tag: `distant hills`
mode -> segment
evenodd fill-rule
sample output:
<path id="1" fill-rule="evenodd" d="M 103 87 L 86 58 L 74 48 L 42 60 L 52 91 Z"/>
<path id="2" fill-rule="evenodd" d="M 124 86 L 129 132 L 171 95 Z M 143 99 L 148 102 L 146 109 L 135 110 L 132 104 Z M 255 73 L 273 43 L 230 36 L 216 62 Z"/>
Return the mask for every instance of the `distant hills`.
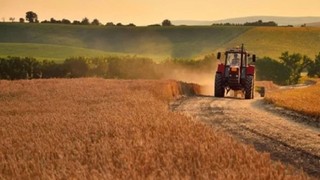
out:
<path id="1" fill-rule="evenodd" d="M 316 27 L 320 27 L 320 20 L 319 22 L 309 23 L 306 24 L 306 26 Z"/>
<path id="2" fill-rule="evenodd" d="M 299 26 L 303 24 L 306 24 L 312 26 L 317 25 L 317 27 L 320 23 L 320 16 L 318 17 L 291 17 L 271 16 L 250 16 L 248 17 L 243 17 L 226 19 L 210 21 L 206 21 L 188 20 L 176 20 L 171 22 L 175 25 L 210 25 L 216 23 L 225 23 L 242 24 L 248 22 L 254 22 L 260 20 L 264 21 L 265 22 L 269 21 L 273 21 L 277 23 L 280 26 L 284 26 L 288 25 Z"/>

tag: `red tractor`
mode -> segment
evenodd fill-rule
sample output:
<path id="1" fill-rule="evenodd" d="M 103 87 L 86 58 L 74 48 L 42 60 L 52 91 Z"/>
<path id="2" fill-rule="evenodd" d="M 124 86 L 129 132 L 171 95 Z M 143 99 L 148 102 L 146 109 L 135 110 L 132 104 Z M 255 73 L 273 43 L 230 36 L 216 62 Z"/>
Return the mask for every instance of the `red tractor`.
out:
<path id="1" fill-rule="evenodd" d="M 256 59 L 255 55 L 250 56 L 250 54 L 246 51 L 242 44 L 241 48 L 235 48 L 225 51 L 225 61 L 218 64 L 218 68 L 216 72 L 215 78 L 214 97 L 224 97 L 230 90 L 234 90 L 236 92 L 243 92 L 245 99 L 254 99 L 254 90 L 255 70 L 255 66 L 248 63 L 250 58 L 253 63 Z M 220 51 L 217 56 L 220 61 L 221 55 Z"/>

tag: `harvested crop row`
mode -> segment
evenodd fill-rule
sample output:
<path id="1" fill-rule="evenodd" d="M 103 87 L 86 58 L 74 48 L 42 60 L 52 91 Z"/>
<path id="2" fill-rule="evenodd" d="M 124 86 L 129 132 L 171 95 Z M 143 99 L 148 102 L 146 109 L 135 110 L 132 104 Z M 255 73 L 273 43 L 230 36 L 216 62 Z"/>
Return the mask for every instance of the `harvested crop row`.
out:
<path id="1" fill-rule="evenodd" d="M 39 178 L 44 179 L 55 178 L 59 179 L 72 178 L 80 179 L 87 178 L 123 179 L 168 178 L 242 179 L 304 179 L 307 177 L 302 173 L 286 168 L 281 164 L 272 162 L 268 154 L 260 154 L 250 147 L 238 143 L 228 136 L 215 132 L 210 127 L 179 114 L 169 111 L 167 101 L 175 96 L 181 94 L 181 84 L 174 81 L 133 81 L 90 79 L 53 79 L 55 80 L 0 81 L 0 179 L 15 178 L 25 179 L 30 178 Z"/>

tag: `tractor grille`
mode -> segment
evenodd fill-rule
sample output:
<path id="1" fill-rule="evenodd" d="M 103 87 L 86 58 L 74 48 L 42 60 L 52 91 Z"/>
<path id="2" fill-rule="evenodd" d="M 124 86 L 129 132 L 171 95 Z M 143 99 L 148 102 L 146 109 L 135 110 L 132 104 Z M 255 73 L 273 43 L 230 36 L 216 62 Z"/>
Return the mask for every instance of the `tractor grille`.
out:
<path id="1" fill-rule="evenodd" d="M 235 77 L 230 77 L 228 83 L 229 87 L 234 90 L 241 90 L 242 88 L 242 84 L 241 86 L 239 78 Z"/>

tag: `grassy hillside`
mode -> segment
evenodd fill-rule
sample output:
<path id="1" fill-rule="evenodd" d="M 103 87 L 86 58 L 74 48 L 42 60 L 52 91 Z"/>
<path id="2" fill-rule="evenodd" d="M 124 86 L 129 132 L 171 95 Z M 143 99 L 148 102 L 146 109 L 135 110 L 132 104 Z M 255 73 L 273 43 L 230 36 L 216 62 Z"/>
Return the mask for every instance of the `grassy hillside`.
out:
<path id="1" fill-rule="evenodd" d="M 314 22 L 313 23 L 309 23 L 305 24 L 308 26 L 315 27 L 320 27 L 320 22 Z"/>
<path id="2" fill-rule="evenodd" d="M 249 16 L 247 17 L 241 17 L 224 19 L 211 21 L 207 21 L 187 20 L 181 20 L 171 21 L 176 25 L 211 25 L 215 23 L 228 23 L 239 24 L 243 24 L 247 22 L 254 22 L 260 20 L 265 21 L 263 22 L 273 21 L 280 25 L 286 26 L 287 25 L 292 25 L 299 26 L 303 24 L 308 23 L 318 22 L 320 18 L 320 17 L 315 16 L 295 17 L 272 16 Z"/>
<path id="3" fill-rule="evenodd" d="M 93 49 L 111 52 L 131 53 L 135 54 L 150 55 L 161 57 L 193 57 L 204 52 L 210 52 L 214 49 L 231 40 L 248 30 L 250 27 L 187 27 L 183 26 L 179 27 L 125 27 L 85 26 L 50 24 L 29 24 L 7 23 L 0 23 L 0 42 L 5 43 L 21 43 L 44 44 L 50 44 L 76 47 Z"/>
<path id="4" fill-rule="evenodd" d="M 0 57 L 14 56 L 19 56 L 24 57 L 22 56 L 34 57 L 40 60 L 45 59 L 49 60 L 62 61 L 67 57 L 84 56 L 88 57 L 107 56 L 112 56 L 125 55 L 127 54 L 119 53 L 110 53 L 105 51 L 76 47 L 57 45 L 43 44 L 21 43 L 0 43 Z"/>
<path id="5" fill-rule="evenodd" d="M 212 52 L 223 51 L 227 48 L 244 43 L 248 49 L 256 53 L 259 57 L 268 56 L 274 58 L 278 58 L 283 51 L 297 52 L 308 55 L 312 58 L 320 51 L 320 28 L 262 27 L 222 26 L 185 26 L 163 27 L 113 27 L 51 24 L 31 24 L 9 23 L 0 23 L 0 56 L 14 55 L 39 57 L 39 58 L 62 59 L 72 56 L 100 56 L 111 52 L 136 54 L 162 60 L 170 57 L 195 58 Z"/>
<path id="6" fill-rule="evenodd" d="M 253 28 L 224 45 L 223 46 L 224 48 L 232 46 L 239 44 L 243 42 L 246 44 L 246 48 L 255 53 L 260 57 L 269 56 L 267 57 L 278 58 L 282 52 L 286 51 L 299 53 L 308 55 L 309 57 L 314 58 L 316 54 L 320 53 L 320 28 L 316 28 L 306 27 L 308 28 L 298 27 L 293 28 L 291 27 L 256 27 L 258 28 Z"/>

